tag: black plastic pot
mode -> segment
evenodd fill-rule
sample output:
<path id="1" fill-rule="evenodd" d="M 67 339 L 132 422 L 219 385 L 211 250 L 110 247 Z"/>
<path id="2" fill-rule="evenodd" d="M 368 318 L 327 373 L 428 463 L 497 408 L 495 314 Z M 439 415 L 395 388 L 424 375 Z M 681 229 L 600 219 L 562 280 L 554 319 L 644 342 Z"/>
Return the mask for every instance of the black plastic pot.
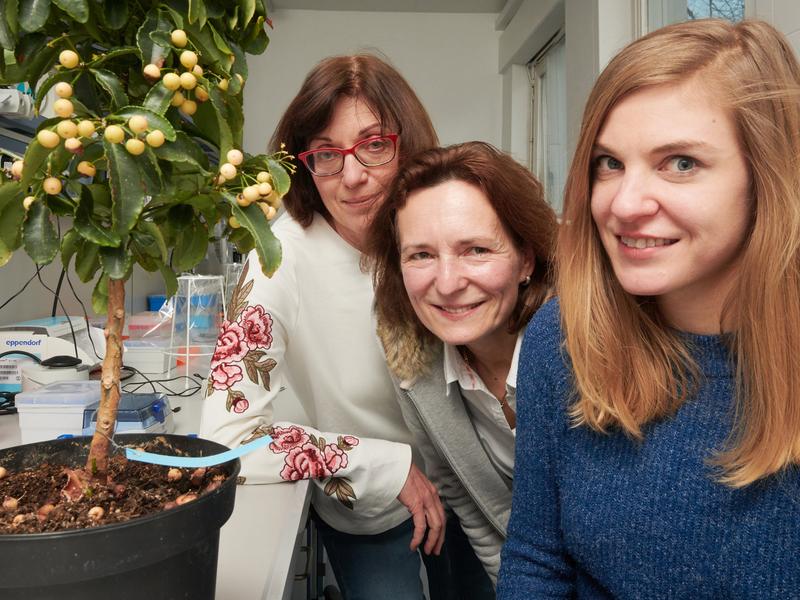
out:
<path id="1" fill-rule="evenodd" d="M 229 476 L 220 488 L 185 505 L 124 523 L 55 533 L 0 535 L 0 598 L 7 600 L 91 600 L 101 598 L 112 600 L 193 600 L 214 599 L 215 591 L 219 530 L 232 513 L 240 464 L 238 459 L 223 465 Z M 19 446 L 0 451 L 0 464 L 11 470 L 36 466 L 45 462 L 75 466 L 84 465 L 90 438 L 74 438 Z M 228 450 L 224 446 L 207 440 L 174 435 L 163 435 L 173 446 L 195 456 L 215 454 Z M 154 436 L 141 434 L 114 436 L 117 443 L 138 445 Z"/>

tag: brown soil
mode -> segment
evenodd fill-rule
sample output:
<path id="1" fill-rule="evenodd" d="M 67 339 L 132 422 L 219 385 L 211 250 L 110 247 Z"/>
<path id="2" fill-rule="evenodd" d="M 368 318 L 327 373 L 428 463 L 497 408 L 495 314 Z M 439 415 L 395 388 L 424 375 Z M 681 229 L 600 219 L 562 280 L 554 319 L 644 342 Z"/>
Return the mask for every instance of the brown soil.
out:
<path id="1" fill-rule="evenodd" d="M 91 481 L 89 486 L 76 501 L 68 500 L 63 491 L 69 479 L 69 469 L 61 465 L 43 464 L 37 468 L 7 473 L 0 481 L 0 534 L 52 532 L 64 530 L 84 528 L 125 521 L 175 507 L 194 499 L 219 487 L 227 476 L 221 468 L 213 467 L 206 469 L 177 469 L 127 460 L 122 456 L 114 456 L 110 464 L 110 473 L 107 481 Z M 147 451 L 165 453 L 164 445 L 155 440 L 143 448 Z M 102 508 L 102 516 L 96 519 L 98 511 L 95 507 Z M 168 449 L 170 453 L 181 454 L 174 449 Z"/>

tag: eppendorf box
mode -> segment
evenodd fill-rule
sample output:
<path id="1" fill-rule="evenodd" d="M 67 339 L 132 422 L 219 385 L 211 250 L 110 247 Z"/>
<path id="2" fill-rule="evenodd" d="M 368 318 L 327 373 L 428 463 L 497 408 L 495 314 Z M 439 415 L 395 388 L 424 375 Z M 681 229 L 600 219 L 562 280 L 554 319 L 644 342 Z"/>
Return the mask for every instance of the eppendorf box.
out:
<path id="1" fill-rule="evenodd" d="M 77 436 L 83 435 L 83 419 L 84 409 L 100 402 L 100 381 L 72 381 L 51 383 L 36 390 L 17 394 L 15 402 L 19 416 L 19 423 L 21 434 L 21 442 L 25 444 L 54 439 L 65 434 Z"/>

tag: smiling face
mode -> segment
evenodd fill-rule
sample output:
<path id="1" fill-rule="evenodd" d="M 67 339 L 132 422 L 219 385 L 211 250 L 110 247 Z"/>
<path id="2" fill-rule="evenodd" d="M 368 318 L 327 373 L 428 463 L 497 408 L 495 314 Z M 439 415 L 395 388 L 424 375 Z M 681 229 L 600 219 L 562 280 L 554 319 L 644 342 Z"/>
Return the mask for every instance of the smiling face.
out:
<path id="1" fill-rule="evenodd" d="M 385 191 L 397 170 L 398 160 L 397 155 L 389 163 L 375 167 L 364 167 L 352 154 L 345 157 L 343 170 L 338 174 L 324 177 L 312 176 L 323 203 L 328 212 L 331 225 L 342 238 L 358 249 L 362 249 L 367 228 L 375 210 L 385 198 Z M 386 132 L 382 130 L 381 124 L 367 103 L 358 98 L 343 97 L 336 102 L 329 125 L 309 140 L 307 151 L 324 147 L 349 148 L 366 138 Z"/>
<path id="2" fill-rule="evenodd" d="M 435 336 L 452 345 L 466 345 L 476 354 L 501 346 L 515 336 L 507 331 L 510 316 L 517 302 L 519 285 L 533 269 L 533 257 L 525 258 L 515 247 L 486 196 L 478 187 L 461 181 L 448 181 L 432 187 L 418 190 L 409 194 L 405 206 L 397 212 L 397 223 L 403 279 L 412 307 L 420 320 Z"/>
<path id="3" fill-rule="evenodd" d="M 678 85 L 665 85 L 640 90 L 621 101 L 610 113 L 597 138 L 593 158 L 594 169 L 591 203 L 592 215 L 617 279 L 628 293 L 639 296 L 655 296 L 662 315 L 676 328 L 697 333 L 718 333 L 723 304 L 736 277 L 738 263 L 750 221 L 748 165 L 741 150 L 732 118 L 695 82 Z"/>

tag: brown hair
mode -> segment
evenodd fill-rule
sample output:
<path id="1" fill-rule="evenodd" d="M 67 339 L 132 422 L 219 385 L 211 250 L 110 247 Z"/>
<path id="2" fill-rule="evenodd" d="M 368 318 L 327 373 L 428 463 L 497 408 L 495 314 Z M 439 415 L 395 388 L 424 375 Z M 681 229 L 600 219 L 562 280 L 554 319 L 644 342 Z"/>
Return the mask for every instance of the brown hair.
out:
<path id="1" fill-rule="evenodd" d="M 791 47 L 776 29 L 758 20 L 734 24 L 714 19 L 673 24 L 635 41 L 618 54 L 599 77 L 588 99 L 579 139 L 565 189 L 564 223 L 558 237 L 557 284 L 567 348 L 576 380 L 576 401 L 570 409 L 574 422 L 602 431 L 615 426 L 634 438 L 641 438 L 643 425 L 674 413 L 698 383 L 697 368 L 679 335 L 666 326 L 652 299 L 630 296 L 618 284 L 591 216 L 592 148 L 610 111 L 626 96 L 650 86 L 680 84 L 702 77 L 703 87 L 730 111 L 749 170 L 753 208 L 752 225 L 744 244 L 738 278 L 721 317 L 733 326 L 731 345 L 736 362 L 736 421 L 725 449 L 711 461 L 720 468 L 720 481 L 737 488 L 800 462 L 800 378 L 795 349 L 800 347 L 800 140 L 800 68 Z"/>
<path id="2" fill-rule="evenodd" d="M 401 270 L 396 219 L 398 211 L 404 207 L 410 193 L 449 181 L 461 181 L 474 185 L 485 194 L 517 250 L 535 257 L 535 267 L 529 284 L 520 288 L 519 298 L 508 323 L 508 331 L 514 334 L 523 328 L 548 294 L 551 281 L 551 265 L 556 225 L 555 214 L 545 201 L 541 184 L 527 170 L 508 155 L 485 143 L 469 142 L 442 148 L 428 150 L 413 156 L 398 174 L 383 205 L 378 209 L 369 232 L 368 247 L 375 286 L 375 301 L 379 328 L 391 369 L 402 378 L 411 377 L 424 369 L 437 338 L 424 327 L 414 311 L 405 289 Z"/>
<path id="3" fill-rule="evenodd" d="M 281 119 L 270 142 L 273 151 L 278 150 L 283 143 L 287 152 L 294 155 L 307 149 L 308 141 L 328 126 L 336 103 L 342 96 L 363 99 L 378 118 L 385 133 L 400 133 L 398 157 L 401 162 L 417 151 L 436 146 L 438 140 L 427 112 L 409 85 L 396 69 L 377 57 L 369 54 L 325 58 L 312 69 Z M 293 177 L 292 186 L 282 201 L 290 215 L 305 228 L 311 224 L 315 212 L 327 214 L 310 172 L 301 166 Z"/>

